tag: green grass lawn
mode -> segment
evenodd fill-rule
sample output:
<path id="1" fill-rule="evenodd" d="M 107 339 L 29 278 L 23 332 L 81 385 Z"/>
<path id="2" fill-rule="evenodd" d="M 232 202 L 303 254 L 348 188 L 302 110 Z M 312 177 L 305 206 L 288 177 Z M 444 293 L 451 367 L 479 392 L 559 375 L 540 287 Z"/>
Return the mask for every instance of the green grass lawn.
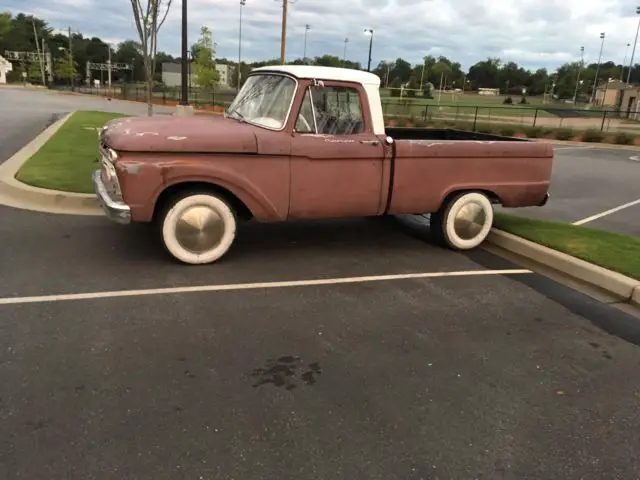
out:
<path id="1" fill-rule="evenodd" d="M 126 116 L 121 114 L 92 111 L 77 111 L 67 121 L 49 140 L 41 149 L 25 162 L 16 175 L 16 179 L 24 183 L 37 187 L 70 192 L 85 193 L 93 193 L 91 174 L 98 166 L 98 144 L 97 129 L 103 126 L 109 120 Z"/>
<path id="2" fill-rule="evenodd" d="M 603 267 L 633 278 L 640 280 L 640 238 L 628 236 L 581 226 L 575 226 L 565 223 L 533 219 L 501 213 L 495 213 L 495 227 L 499 229 Z"/>

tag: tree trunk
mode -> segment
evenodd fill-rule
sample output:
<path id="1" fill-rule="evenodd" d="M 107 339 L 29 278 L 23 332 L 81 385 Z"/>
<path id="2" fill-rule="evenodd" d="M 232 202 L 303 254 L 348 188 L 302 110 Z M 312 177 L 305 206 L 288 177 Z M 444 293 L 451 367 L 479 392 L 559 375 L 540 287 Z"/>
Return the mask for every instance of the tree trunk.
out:
<path id="1" fill-rule="evenodd" d="M 152 117 L 153 113 L 153 101 L 152 103 L 153 95 L 153 91 L 154 83 L 153 72 L 150 63 L 151 63 L 148 59 L 145 63 L 145 67 L 147 78 L 147 115 Z"/>

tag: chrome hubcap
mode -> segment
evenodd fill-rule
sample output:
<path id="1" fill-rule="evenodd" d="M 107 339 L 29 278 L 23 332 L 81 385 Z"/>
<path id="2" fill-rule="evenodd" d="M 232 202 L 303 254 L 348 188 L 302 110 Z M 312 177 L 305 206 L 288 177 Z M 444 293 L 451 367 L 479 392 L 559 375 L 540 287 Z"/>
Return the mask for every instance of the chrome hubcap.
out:
<path id="1" fill-rule="evenodd" d="M 224 230 L 224 222 L 221 216 L 214 210 L 206 206 L 195 206 L 187 209 L 182 212 L 177 222 L 175 234 L 177 240 L 183 248 L 193 253 L 200 254 L 211 250 L 219 244 L 223 236 Z"/>
<path id="2" fill-rule="evenodd" d="M 454 229 L 457 236 L 464 240 L 470 240 L 476 237 L 481 231 L 487 220 L 487 216 L 483 206 L 475 202 L 471 202 L 462 206 L 458 211 L 454 219 Z"/>

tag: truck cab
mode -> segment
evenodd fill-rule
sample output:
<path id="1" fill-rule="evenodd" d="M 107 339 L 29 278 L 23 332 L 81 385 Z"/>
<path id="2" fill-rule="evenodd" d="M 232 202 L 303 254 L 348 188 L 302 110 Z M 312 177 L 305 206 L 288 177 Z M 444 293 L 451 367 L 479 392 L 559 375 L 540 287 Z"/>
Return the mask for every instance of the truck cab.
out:
<path id="1" fill-rule="evenodd" d="M 254 69 L 223 116 L 199 115 L 188 117 L 142 117 L 111 120 L 100 132 L 101 169 L 94 173 L 95 192 L 107 216 L 118 223 L 156 222 L 165 249 L 177 260 L 191 265 L 216 262 L 232 247 L 239 221 L 253 219 L 261 222 L 430 213 L 434 239 L 451 249 L 470 249 L 480 245 L 492 227 L 494 203 L 507 207 L 542 206 L 548 198 L 553 152 L 550 146 L 518 139 L 453 130 L 385 128 L 380 95 L 380 79 L 372 73 L 340 68 L 278 65 Z"/>

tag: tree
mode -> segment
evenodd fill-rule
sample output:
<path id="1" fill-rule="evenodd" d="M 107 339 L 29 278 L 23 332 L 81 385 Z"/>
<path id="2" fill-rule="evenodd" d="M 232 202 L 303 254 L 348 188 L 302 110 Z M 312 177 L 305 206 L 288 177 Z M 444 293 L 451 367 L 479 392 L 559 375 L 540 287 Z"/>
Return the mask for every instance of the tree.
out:
<path id="1" fill-rule="evenodd" d="M 147 112 L 150 117 L 153 113 L 153 105 L 152 101 L 153 89 L 155 81 L 154 75 L 156 67 L 157 39 L 159 31 L 166 19 L 171 6 L 172 0 L 166 0 L 166 6 L 163 14 L 162 12 L 164 0 L 146 0 L 146 7 L 143 9 L 142 0 L 131 0 L 134 19 L 139 36 L 143 59 L 146 83 L 147 83 Z"/>
<path id="2" fill-rule="evenodd" d="M 213 89 L 218 81 L 219 77 L 215 64 L 215 46 L 212 37 L 212 32 L 208 27 L 202 26 L 200 32 L 200 37 L 192 49 L 195 61 L 193 66 L 193 70 L 195 75 L 194 82 L 202 88 Z"/>
<path id="3" fill-rule="evenodd" d="M 10 12 L 2 12 L 0 15 L 0 42 L 4 41 L 6 37 L 10 34 L 12 25 L 12 17 Z"/>
<path id="4" fill-rule="evenodd" d="M 58 58 L 56 61 L 54 73 L 55 73 L 56 77 L 62 79 L 70 81 L 77 76 L 77 70 L 72 58 L 68 51 L 63 56 Z"/>

